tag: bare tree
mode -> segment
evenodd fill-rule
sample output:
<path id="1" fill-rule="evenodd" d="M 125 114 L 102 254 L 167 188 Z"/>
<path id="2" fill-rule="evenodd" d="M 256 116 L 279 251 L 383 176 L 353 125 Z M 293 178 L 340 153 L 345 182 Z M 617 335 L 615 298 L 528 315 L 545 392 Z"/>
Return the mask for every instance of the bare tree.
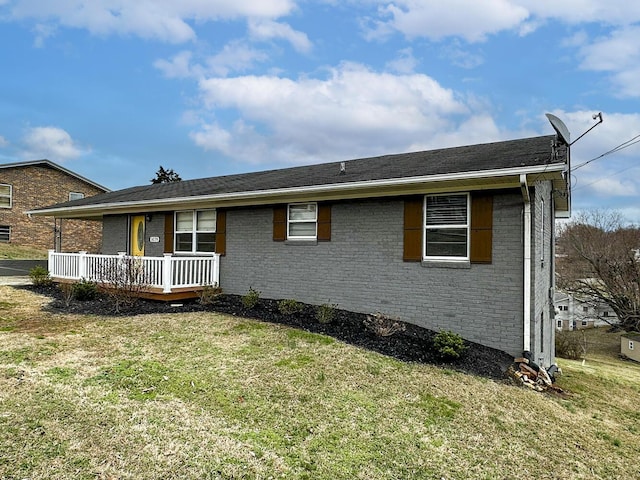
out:
<path id="1" fill-rule="evenodd" d="M 146 291 L 148 284 L 147 279 L 142 262 L 139 258 L 127 255 L 122 255 L 110 260 L 104 264 L 100 273 L 100 281 L 104 287 L 104 293 L 111 299 L 116 313 L 120 313 L 123 307 L 131 307 L 139 299 L 141 294 Z"/>
<path id="2" fill-rule="evenodd" d="M 628 225 L 618 211 L 594 210 L 581 214 L 572 222 L 563 226 L 560 230 L 558 239 L 557 258 L 558 287 L 592 305 L 597 312 L 598 305 L 607 304 L 617 316 L 622 328 L 628 331 L 640 331 L 640 228 Z M 600 316 L 603 321 L 610 322 L 611 318 Z"/>

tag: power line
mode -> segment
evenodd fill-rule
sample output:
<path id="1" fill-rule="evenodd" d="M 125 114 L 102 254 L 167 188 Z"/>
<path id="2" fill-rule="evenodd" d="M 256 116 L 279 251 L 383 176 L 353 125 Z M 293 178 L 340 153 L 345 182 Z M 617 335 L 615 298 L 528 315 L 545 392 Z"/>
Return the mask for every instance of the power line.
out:
<path id="1" fill-rule="evenodd" d="M 586 165 L 603 157 L 617 152 L 621 150 L 629 147 L 635 144 L 640 142 L 640 133 L 632 138 L 623 143 L 600 155 L 582 163 L 572 168 L 572 172 Z"/>

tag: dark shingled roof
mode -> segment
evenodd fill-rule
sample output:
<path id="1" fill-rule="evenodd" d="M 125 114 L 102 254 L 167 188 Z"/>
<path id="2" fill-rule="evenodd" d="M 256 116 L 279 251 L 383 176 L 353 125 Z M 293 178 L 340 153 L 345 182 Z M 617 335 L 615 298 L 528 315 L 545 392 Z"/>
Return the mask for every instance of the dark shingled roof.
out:
<path id="1" fill-rule="evenodd" d="M 552 144 L 555 136 L 542 136 L 531 138 L 418 152 L 388 155 L 345 161 L 345 173 L 340 173 L 340 162 L 336 162 L 257 172 L 198 179 L 133 187 L 56 205 L 50 208 L 101 204 L 203 196 L 230 193 L 264 191 L 287 188 L 340 184 L 378 180 L 385 180 L 448 174 L 541 166 L 552 163 L 561 163 L 564 159 L 552 160 Z"/>

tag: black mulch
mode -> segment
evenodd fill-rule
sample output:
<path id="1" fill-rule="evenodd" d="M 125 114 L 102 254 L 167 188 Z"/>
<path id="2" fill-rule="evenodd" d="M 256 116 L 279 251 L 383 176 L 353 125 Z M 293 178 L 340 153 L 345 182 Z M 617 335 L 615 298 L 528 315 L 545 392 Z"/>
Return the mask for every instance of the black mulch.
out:
<path id="1" fill-rule="evenodd" d="M 366 328 L 364 321 L 368 315 L 337 309 L 333 320 L 329 323 L 319 323 L 316 318 L 316 310 L 314 306 L 304 305 L 302 312 L 291 315 L 284 315 L 279 312 L 277 300 L 261 299 L 254 308 L 248 309 L 243 306 L 241 297 L 234 295 L 222 295 L 213 304 L 203 305 L 197 300 L 180 301 L 176 303 L 139 299 L 132 305 L 122 308 L 120 313 L 116 314 L 111 300 L 102 295 L 93 300 L 84 301 L 72 300 L 69 305 L 65 305 L 60 289 L 55 286 L 28 286 L 22 287 L 48 296 L 54 300 L 45 309 L 54 312 L 115 316 L 162 313 L 210 311 L 286 325 L 311 332 L 324 334 L 350 344 L 374 351 L 404 361 L 430 364 L 492 379 L 509 381 L 506 372 L 514 360 L 512 356 L 502 351 L 471 342 L 466 342 L 468 348 L 462 358 L 452 361 L 443 361 L 437 354 L 432 345 L 432 340 L 436 332 L 410 324 L 405 324 L 406 329 L 391 336 L 379 337 Z"/>

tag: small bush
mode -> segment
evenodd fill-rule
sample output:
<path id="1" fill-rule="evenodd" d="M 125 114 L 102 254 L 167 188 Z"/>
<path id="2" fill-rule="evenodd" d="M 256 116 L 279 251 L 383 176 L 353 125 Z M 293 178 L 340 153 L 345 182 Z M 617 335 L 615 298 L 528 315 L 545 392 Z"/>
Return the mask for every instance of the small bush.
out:
<path id="1" fill-rule="evenodd" d="M 576 360 L 582 358 L 585 353 L 585 346 L 583 333 L 579 331 L 557 331 L 555 337 L 556 355 L 563 358 Z"/>
<path id="2" fill-rule="evenodd" d="M 253 309 L 258 303 L 260 296 L 260 292 L 250 287 L 248 292 L 241 298 L 243 306 L 248 309 Z"/>
<path id="3" fill-rule="evenodd" d="M 38 265 L 31 269 L 29 273 L 29 276 L 34 286 L 47 286 L 52 284 L 53 282 L 51 278 L 47 269 L 42 266 Z"/>
<path id="4" fill-rule="evenodd" d="M 398 320 L 385 315 L 381 313 L 377 313 L 374 315 L 368 315 L 364 323 L 366 328 L 371 332 L 377 336 L 384 337 L 391 336 L 398 332 L 404 331 L 406 328 L 405 324 Z"/>
<path id="5" fill-rule="evenodd" d="M 316 307 L 316 318 L 319 323 L 323 324 L 327 324 L 331 323 L 334 319 L 336 314 L 337 304 L 323 304 Z"/>
<path id="6" fill-rule="evenodd" d="M 277 302 L 279 312 L 284 315 L 293 315 L 301 312 L 303 308 L 303 304 L 293 299 L 284 299 Z"/>
<path id="7" fill-rule="evenodd" d="M 204 285 L 198 293 L 198 300 L 200 304 L 205 305 L 210 305 L 216 302 L 222 294 L 222 288 L 215 284 L 213 285 Z"/>
<path id="8" fill-rule="evenodd" d="M 82 279 L 82 280 L 73 284 L 73 295 L 77 300 L 82 301 L 88 301 L 92 300 L 96 298 L 98 294 L 98 288 L 96 283 Z"/>
<path id="9" fill-rule="evenodd" d="M 64 304 L 67 309 L 70 305 L 74 295 L 74 284 L 70 283 L 63 282 L 58 285 L 59 290 L 61 291 Z"/>
<path id="10" fill-rule="evenodd" d="M 434 336 L 434 347 L 439 356 L 443 359 L 448 360 L 452 360 L 457 359 L 463 356 L 467 349 L 464 339 L 459 335 L 450 331 L 442 331 Z"/>

